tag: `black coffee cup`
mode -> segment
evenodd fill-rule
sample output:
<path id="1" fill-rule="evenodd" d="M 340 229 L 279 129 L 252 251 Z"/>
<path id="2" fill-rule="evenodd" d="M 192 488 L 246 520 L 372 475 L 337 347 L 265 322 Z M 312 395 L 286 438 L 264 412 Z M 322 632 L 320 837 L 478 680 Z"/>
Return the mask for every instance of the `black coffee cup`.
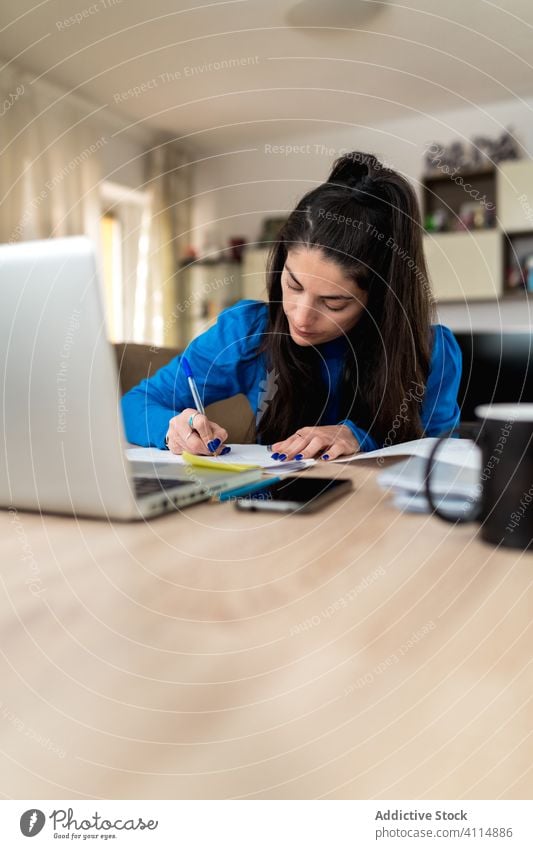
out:
<path id="1" fill-rule="evenodd" d="M 474 411 L 481 422 L 474 424 L 461 425 L 455 433 L 473 438 L 480 448 L 482 453 L 479 489 L 477 496 L 466 501 L 460 513 L 453 514 L 437 504 L 431 489 L 431 476 L 440 445 L 450 434 L 440 437 L 434 446 L 427 462 L 425 481 L 426 494 L 432 513 L 449 522 L 460 523 L 475 520 L 481 521 L 481 537 L 488 543 L 522 549 L 533 549 L 533 404 L 496 404 L 480 406 Z"/>

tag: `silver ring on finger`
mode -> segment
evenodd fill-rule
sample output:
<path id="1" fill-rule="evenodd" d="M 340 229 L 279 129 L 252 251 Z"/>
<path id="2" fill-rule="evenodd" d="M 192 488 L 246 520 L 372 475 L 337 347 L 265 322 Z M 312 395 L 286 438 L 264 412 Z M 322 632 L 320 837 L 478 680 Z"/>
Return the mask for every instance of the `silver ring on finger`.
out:
<path id="1" fill-rule="evenodd" d="M 188 421 L 189 426 L 193 431 L 194 427 L 194 419 L 199 413 L 197 410 L 196 412 L 190 415 Z"/>

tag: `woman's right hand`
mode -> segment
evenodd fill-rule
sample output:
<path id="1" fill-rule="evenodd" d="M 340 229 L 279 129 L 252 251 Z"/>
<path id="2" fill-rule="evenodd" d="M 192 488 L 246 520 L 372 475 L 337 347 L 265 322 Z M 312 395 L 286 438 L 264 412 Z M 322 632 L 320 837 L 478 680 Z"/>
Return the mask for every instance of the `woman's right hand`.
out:
<path id="1" fill-rule="evenodd" d="M 167 444 L 170 451 L 177 454 L 187 451 L 193 454 L 206 455 L 219 454 L 223 451 L 228 435 L 226 430 L 213 422 L 209 421 L 207 417 L 196 410 L 190 408 L 183 411 L 169 421 L 169 427 L 167 433 Z M 193 417 L 193 430 L 188 422 Z"/>

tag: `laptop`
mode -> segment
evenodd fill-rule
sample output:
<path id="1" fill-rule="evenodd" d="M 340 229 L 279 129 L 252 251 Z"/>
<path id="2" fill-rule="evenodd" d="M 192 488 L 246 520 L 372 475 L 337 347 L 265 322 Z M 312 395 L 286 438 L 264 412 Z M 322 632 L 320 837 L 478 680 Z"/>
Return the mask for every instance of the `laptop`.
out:
<path id="1" fill-rule="evenodd" d="M 0 245 L 0 357 L 2 393 L 0 463 L 0 507 L 121 520 L 145 519 L 208 499 L 213 495 L 258 479 L 262 470 L 251 470 L 240 473 L 203 470 L 185 466 L 162 464 L 136 464 L 135 470 L 125 456 L 126 443 L 120 407 L 120 389 L 118 371 L 112 348 L 107 339 L 101 293 L 93 247 L 87 237 L 71 237 L 23 243 Z"/>

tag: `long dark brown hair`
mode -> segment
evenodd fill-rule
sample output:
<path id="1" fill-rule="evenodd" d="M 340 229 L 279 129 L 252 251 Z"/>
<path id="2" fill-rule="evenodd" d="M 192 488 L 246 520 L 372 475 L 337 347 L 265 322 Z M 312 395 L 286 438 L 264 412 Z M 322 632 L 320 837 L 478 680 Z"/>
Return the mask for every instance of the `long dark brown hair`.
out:
<path id="1" fill-rule="evenodd" d="M 267 268 L 267 286 L 269 298 L 269 319 L 260 351 L 264 351 L 274 383 L 256 426 L 262 443 L 285 439 L 300 427 L 319 425 L 329 394 L 320 372 L 321 353 L 312 347 L 299 346 L 291 339 L 287 319 L 282 307 L 281 276 L 289 250 L 318 249 L 326 259 L 334 261 L 346 275 L 369 295 L 362 317 L 347 334 L 347 348 L 338 419 L 348 418 L 372 433 L 379 442 L 402 442 L 422 435 L 420 408 L 430 363 L 432 302 L 423 252 L 420 213 L 415 193 L 405 178 L 393 170 L 386 168 L 371 154 L 352 152 L 337 160 L 327 181 L 305 195 L 290 215 L 271 248 Z"/>

